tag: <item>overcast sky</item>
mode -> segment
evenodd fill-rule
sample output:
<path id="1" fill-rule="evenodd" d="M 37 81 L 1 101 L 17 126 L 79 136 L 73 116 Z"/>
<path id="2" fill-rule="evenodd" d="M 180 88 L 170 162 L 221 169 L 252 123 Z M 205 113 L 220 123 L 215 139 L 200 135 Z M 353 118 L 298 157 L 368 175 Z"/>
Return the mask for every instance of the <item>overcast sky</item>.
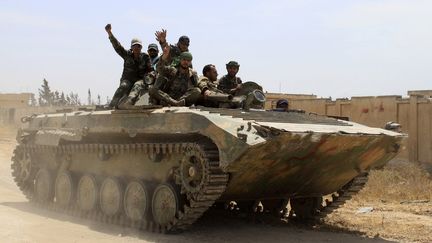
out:
<path id="1" fill-rule="evenodd" d="M 168 29 L 168 42 L 176 43 L 180 35 L 187 35 L 191 38 L 190 50 L 194 57 L 193 61 L 194 67 L 200 75 L 204 65 L 211 63 L 216 65 L 220 77 L 226 73 L 225 64 L 230 60 L 237 60 L 241 65 L 238 75 L 245 81 L 254 81 L 262 85 L 265 91 L 302 94 L 314 94 L 320 97 L 338 98 L 356 96 L 383 95 L 406 95 L 407 90 L 432 89 L 432 1 L 422 0 L 303 0 L 230 1 L 141 1 L 38 1 L 0 0 L 0 93 L 23 92 L 36 92 L 46 77 L 52 89 L 67 92 L 77 92 L 84 103 L 87 99 L 87 89 L 91 90 L 94 98 L 99 93 L 104 100 L 113 94 L 118 85 L 122 70 L 123 60 L 114 52 L 103 26 L 111 22 L 114 34 L 127 49 L 133 36 L 142 39 L 146 50 L 148 43 L 155 42 L 154 32 L 162 28 Z"/>

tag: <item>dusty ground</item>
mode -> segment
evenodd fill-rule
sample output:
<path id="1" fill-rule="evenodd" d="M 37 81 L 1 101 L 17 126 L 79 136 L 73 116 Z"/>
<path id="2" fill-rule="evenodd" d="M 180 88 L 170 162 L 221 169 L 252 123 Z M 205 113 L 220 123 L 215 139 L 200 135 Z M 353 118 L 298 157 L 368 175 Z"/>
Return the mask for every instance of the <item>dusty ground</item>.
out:
<path id="1" fill-rule="evenodd" d="M 385 170 L 372 173 L 370 180 L 364 190 L 344 206 L 331 214 L 326 219 L 326 224 L 315 226 L 301 226 L 293 224 L 252 223 L 241 219 L 229 217 L 212 212 L 206 215 L 188 231 L 178 235 L 163 235 L 137 231 L 120 227 L 97 223 L 36 208 L 27 202 L 13 182 L 10 173 L 10 159 L 15 143 L 15 129 L 0 127 L 0 242 L 159 242 L 314 242 L 383 242 L 387 241 L 424 242 L 432 242 L 432 183 L 430 179 L 415 167 L 408 164 L 411 174 L 397 172 L 407 171 L 400 166 L 408 166 L 400 163 Z M 359 207 L 374 207 L 370 213 L 356 213 Z"/>

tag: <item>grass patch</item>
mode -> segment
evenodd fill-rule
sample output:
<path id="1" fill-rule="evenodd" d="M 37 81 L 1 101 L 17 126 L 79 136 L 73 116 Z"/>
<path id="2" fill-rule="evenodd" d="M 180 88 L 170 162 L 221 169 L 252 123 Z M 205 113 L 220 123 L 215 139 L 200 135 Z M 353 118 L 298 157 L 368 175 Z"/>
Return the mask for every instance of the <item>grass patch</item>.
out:
<path id="1" fill-rule="evenodd" d="M 430 175 L 417 164 L 403 160 L 394 160 L 381 170 L 374 170 L 370 172 L 368 182 L 363 190 L 358 194 L 359 200 L 378 201 L 399 202 L 417 200 L 432 200 L 432 179 Z"/>

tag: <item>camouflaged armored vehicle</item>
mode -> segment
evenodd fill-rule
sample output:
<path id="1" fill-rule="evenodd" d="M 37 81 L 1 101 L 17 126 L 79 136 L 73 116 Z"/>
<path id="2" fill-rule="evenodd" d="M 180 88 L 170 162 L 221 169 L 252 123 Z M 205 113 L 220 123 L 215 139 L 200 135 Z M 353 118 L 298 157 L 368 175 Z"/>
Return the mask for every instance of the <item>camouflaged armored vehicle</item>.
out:
<path id="1" fill-rule="evenodd" d="M 171 232 L 184 229 L 191 225 L 214 205 L 235 201 L 238 208 L 246 209 L 259 207 L 284 215 L 289 200 L 292 214 L 300 218 L 326 212 L 326 208 L 336 207 L 361 188 L 365 181 L 364 174 L 373 168 L 381 167 L 397 154 L 400 137 L 398 133 L 308 113 L 267 111 L 200 107 L 145 107 L 134 110 L 112 110 L 63 112 L 26 117 L 22 120 L 28 123 L 17 135 L 18 144 L 12 159 L 12 174 L 18 186 L 30 200 L 41 206 L 93 219 L 156 231 Z M 322 202 L 323 195 L 333 194 L 333 201 Z"/>

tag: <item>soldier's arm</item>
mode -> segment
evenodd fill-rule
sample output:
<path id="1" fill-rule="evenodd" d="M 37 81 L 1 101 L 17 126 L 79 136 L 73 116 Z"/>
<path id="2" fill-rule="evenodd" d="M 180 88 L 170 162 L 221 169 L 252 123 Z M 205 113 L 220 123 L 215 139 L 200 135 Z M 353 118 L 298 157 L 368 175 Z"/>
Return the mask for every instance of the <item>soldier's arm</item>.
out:
<path id="1" fill-rule="evenodd" d="M 176 72 L 176 68 L 171 66 L 170 63 L 170 57 L 169 59 L 170 52 L 170 48 L 171 47 L 167 46 L 163 49 L 163 54 L 159 60 L 156 67 L 158 73 L 160 73 L 160 74 L 168 77 L 172 77 Z"/>
<path id="2" fill-rule="evenodd" d="M 204 76 L 202 76 L 201 78 L 200 76 L 198 83 L 198 87 L 201 91 L 201 92 L 203 95 L 205 91 L 209 89 L 207 83 L 208 79 Z"/>
<path id="3" fill-rule="evenodd" d="M 167 30 L 163 29 L 160 31 L 156 31 L 155 36 L 156 36 L 156 40 L 158 41 L 160 45 L 162 50 L 168 45 L 168 44 L 166 40 L 166 38 Z"/>
<path id="4" fill-rule="evenodd" d="M 146 65 L 145 63 L 146 67 L 146 73 L 149 73 L 153 71 L 152 64 L 149 56 L 147 55 L 145 55 L 146 61 Z"/>
<path id="5" fill-rule="evenodd" d="M 242 81 L 240 77 L 237 77 L 237 84 L 242 84 Z"/>
<path id="6" fill-rule="evenodd" d="M 218 86 L 216 87 L 224 93 L 230 94 L 231 92 L 231 90 L 230 89 L 226 87 L 224 78 L 223 76 L 220 80 L 219 78 Z"/>
<path id="7" fill-rule="evenodd" d="M 120 43 L 114 36 L 111 29 L 111 24 L 107 24 L 105 27 L 106 32 L 108 33 L 109 39 L 111 43 L 112 44 L 115 51 L 123 58 L 127 55 L 127 51 L 125 49 Z"/>
<path id="8" fill-rule="evenodd" d="M 165 59 L 161 58 L 160 57 L 158 64 L 157 62 L 156 68 L 157 72 L 161 75 L 169 77 L 173 77 L 177 71 L 176 68 L 171 66 Z"/>

